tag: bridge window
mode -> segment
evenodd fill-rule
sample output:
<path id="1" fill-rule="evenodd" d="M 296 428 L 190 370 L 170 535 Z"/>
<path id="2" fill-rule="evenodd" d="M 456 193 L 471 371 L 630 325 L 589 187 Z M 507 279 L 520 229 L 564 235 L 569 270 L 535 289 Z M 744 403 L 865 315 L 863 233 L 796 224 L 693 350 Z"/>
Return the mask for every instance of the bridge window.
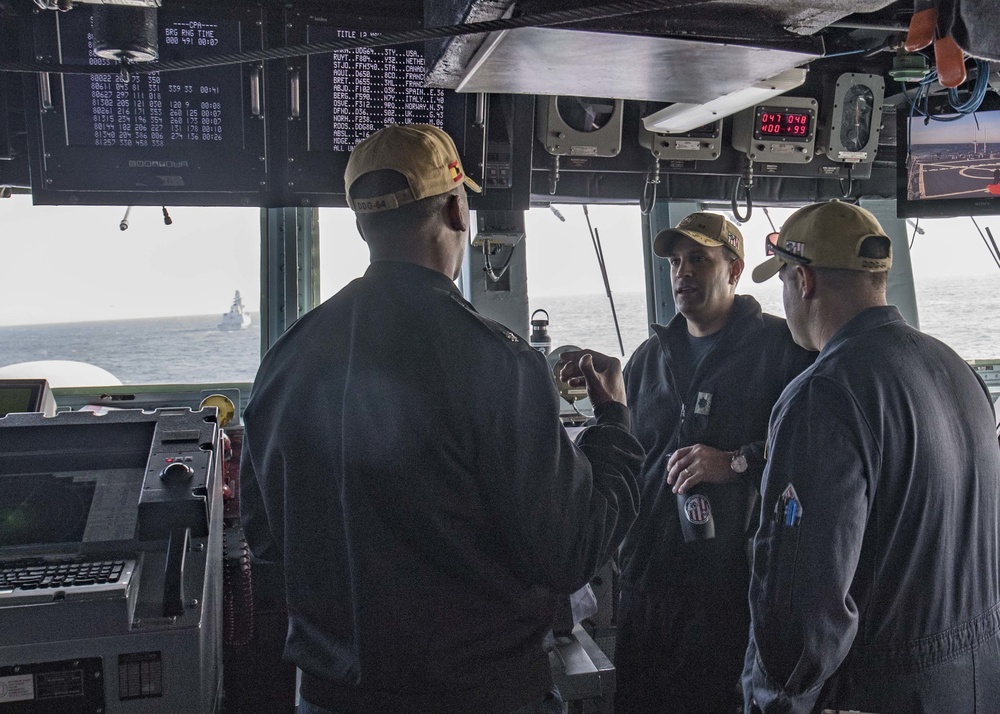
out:
<path id="1" fill-rule="evenodd" d="M 607 297 L 597 255 L 582 207 L 578 205 L 560 205 L 555 207 L 565 221 L 549 208 L 533 208 L 527 212 L 525 242 L 529 304 L 530 310 L 545 309 L 549 315 L 553 348 L 569 344 L 593 349 L 621 357 L 610 301 Z M 640 211 L 637 206 L 588 206 L 591 224 L 599 237 L 625 353 L 623 363 L 648 336 L 648 329 Z"/>
<path id="2" fill-rule="evenodd" d="M 259 361 L 260 210 L 256 208 L 215 208 L 167 207 L 172 224 L 166 225 L 161 207 L 134 207 L 129 213 L 127 230 L 119 230 L 125 207 L 32 206 L 28 196 L 18 195 L 0 202 L 0 267 L 0 377 L 44 376 L 55 386 L 103 386 L 116 380 L 126 384 L 214 383 L 252 381 Z M 229 321 L 237 330 L 219 330 L 238 290 L 250 321 Z"/>
<path id="3" fill-rule="evenodd" d="M 360 236 L 355 223 L 355 214 L 349 208 L 320 208 L 319 212 L 320 258 L 320 301 L 328 299 L 354 279 L 363 275 L 369 264 L 369 253 L 367 245 Z"/>
<path id="4" fill-rule="evenodd" d="M 1000 356 L 1000 340 L 992 320 L 997 308 L 997 295 L 1000 288 L 1000 267 L 987 249 L 988 237 L 984 240 L 970 217 L 941 219 L 921 219 L 914 232 L 914 219 L 907 220 L 907 240 L 913 242 L 910 252 L 921 330 L 947 343 L 965 359 L 986 359 L 997 360 Z M 976 222 L 985 235 L 985 226 L 990 226 L 994 237 L 1000 242 L 1000 221 L 993 217 L 976 217 Z"/>

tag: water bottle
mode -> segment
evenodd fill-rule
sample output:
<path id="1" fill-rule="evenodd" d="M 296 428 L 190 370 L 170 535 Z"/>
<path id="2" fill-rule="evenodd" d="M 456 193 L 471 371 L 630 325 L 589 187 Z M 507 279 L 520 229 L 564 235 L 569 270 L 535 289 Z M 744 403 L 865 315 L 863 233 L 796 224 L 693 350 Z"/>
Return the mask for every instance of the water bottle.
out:
<path id="1" fill-rule="evenodd" d="M 679 520 L 685 542 L 715 539 L 715 525 L 707 490 L 699 485 L 690 489 L 685 493 L 676 493 Z"/>
<path id="2" fill-rule="evenodd" d="M 551 349 L 551 338 L 548 333 L 549 317 L 547 311 L 543 309 L 539 309 L 532 312 L 530 323 L 531 327 L 531 331 L 529 339 L 529 345 L 533 348 L 539 351 L 544 355 L 548 355 Z M 540 313 L 544 314 L 544 317 L 535 318 Z"/>

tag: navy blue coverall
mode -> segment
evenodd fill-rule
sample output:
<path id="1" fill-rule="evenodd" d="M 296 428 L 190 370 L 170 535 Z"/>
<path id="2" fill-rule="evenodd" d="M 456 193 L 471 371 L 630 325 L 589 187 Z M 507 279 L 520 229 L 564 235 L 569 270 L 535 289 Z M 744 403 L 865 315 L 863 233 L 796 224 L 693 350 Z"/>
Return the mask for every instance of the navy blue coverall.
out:
<path id="1" fill-rule="evenodd" d="M 1000 459 L 989 392 L 968 364 L 943 343 L 906 325 L 895 306 L 868 308 L 842 327 L 824 347 L 813 366 L 790 384 L 775 407 L 768 438 L 768 460 L 762 487 L 761 525 L 755 539 L 751 592 L 752 636 L 745 663 L 744 687 L 747 711 L 806 713 L 825 707 L 883 714 L 926 712 L 1000 713 L 1000 590 L 998 584 L 998 510 L 1000 506 Z"/>

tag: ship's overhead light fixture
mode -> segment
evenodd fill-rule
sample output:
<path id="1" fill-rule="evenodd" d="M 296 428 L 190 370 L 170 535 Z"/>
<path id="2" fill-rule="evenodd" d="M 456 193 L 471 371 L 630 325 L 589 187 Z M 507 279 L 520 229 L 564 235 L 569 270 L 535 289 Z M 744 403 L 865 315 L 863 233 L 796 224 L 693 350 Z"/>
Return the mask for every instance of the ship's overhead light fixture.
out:
<path id="1" fill-rule="evenodd" d="M 792 68 L 751 86 L 731 93 L 702 104 L 675 103 L 642 119 L 644 127 L 649 131 L 656 133 L 675 133 L 691 131 L 748 108 L 764 102 L 802 85 L 805 81 L 807 73 L 806 68 Z"/>

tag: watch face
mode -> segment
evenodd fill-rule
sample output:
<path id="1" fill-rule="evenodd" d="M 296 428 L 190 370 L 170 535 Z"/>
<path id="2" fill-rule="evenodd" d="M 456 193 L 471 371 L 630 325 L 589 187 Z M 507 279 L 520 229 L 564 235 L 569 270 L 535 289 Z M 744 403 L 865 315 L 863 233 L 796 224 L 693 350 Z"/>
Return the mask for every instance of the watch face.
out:
<path id="1" fill-rule="evenodd" d="M 746 471 L 748 465 L 746 457 L 742 454 L 737 454 L 733 459 L 731 463 L 731 469 L 736 473 L 742 473 Z"/>

